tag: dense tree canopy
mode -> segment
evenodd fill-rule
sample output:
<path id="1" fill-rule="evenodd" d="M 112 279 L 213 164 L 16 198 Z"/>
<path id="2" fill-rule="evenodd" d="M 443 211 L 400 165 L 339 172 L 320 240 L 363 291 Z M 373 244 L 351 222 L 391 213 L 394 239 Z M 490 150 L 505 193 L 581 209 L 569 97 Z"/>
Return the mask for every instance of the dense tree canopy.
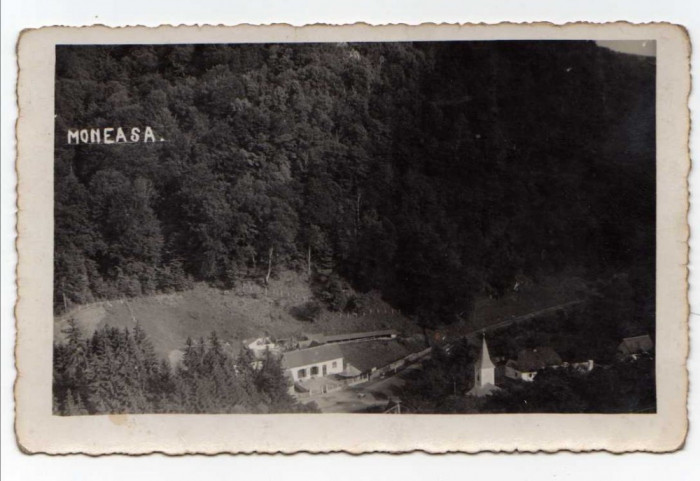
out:
<path id="1" fill-rule="evenodd" d="M 156 356 L 151 342 L 138 324 L 132 329 L 102 328 L 95 331 L 90 338 L 85 338 L 74 321 L 70 320 L 65 331 L 66 341 L 54 345 L 53 412 L 62 415 L 127 413 L 235 413 L 314 412 L 315 406 L 298 404 L 288 392 L 288 383 L 278 358 L 268 354 L 261 360 L 256 360 L 251 352 L 244 348 L 236 358 L 225 350 L 216 333 L 212 332 L 208 339 L 188 340 L 184 346 L 182 362 L 174 366 Z"/>
<path id="2" fill-rule="evenodd" d="M 588 42 L 449 42 L 429 43 L 290 44 L 162 46 L 58 46 L 56 70 L 55 267 L 55 308 L 94 300 L 186 288 L 193 279 L 230 287 L 244 275 L 263 279 L 281 268 L 311 271 L 323 282 L 340 276 L 360 290 L 379 289 L 390 302 L 427 325 L 449 321 L 469 307 L 478 293 L 501 294 L 519 273 L 532 276 L 574 268 L 593 279 L 618 271 L 628 273 L 629 294 L 644 312 L 653 312 L 654 224 L 654 59 L 618 54 Z M 68 128 L 151 126 L 161 143 L 66 145 Z"/>

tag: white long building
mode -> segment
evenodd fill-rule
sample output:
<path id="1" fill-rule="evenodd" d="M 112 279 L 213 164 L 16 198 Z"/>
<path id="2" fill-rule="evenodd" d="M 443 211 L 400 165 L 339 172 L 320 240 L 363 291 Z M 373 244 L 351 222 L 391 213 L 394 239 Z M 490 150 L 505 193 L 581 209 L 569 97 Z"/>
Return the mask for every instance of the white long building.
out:
<path id="1" fill-rule="evenodd" d="M 343 355 L 338 345 L 332 344 L 328 344 L 320 346 L 283 353 L 282 367 L 289 373 L 294 382 L 304 381 L 319 377 L 323 377 L 333 374 L 338 374 L 342 372 L 344 368 L 343 363 Z"/>

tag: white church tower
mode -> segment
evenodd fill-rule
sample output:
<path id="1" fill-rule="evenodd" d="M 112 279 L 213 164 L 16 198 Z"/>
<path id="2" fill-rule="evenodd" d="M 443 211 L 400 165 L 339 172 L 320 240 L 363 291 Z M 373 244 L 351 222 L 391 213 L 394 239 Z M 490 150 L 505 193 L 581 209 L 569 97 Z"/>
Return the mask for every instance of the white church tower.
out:
<path id="1" fill-rule="evenodd" d="M 467 395 L 480 397 L 488 395 L 495 391 L 500 389 L 496 387 L 495 378 L 495 366 L 490 357 L 487 344 L 484 335 L 482 338 L 482 347 L 480 355 L 474 365 L 475 374 L 474 378 L 475 380 L 473 388 L 467 393 Z"/>
<path id="2" fill-rule="evenodd" d="M 482 388 L 488 384 L 495 386 L 495 366 L 491 360 L 484 334 L 482 338 L 482 348 L 481 353 L 474 367 L 475 369 L 475 385 Z"/>

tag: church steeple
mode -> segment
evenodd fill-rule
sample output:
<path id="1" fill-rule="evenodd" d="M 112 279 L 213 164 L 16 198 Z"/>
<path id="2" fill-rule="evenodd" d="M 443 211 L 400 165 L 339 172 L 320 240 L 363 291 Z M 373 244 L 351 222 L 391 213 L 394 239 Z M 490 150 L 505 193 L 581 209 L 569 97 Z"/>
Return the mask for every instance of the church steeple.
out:
<path id="1" fill-rule="evenodd" d="M 495 384 L 495 366 L 491 359 L 485 337 L 483 333 L 481 351 L 474 365 L 474 386 L 467 392 L 467 396 L 472 396 L 481 397 L 490 395 L 500 390 Z"/>
<path id="2" fill-rule="evenodd" d="M 479 387 L 483 387 L 488 384 L 495 386 L 495 366 L 491 359 L 484 334 L 482 338 L 482 347 L 481 352 L 475 364 L 475 386 Z"/>
<path id="3" fill-rule="evenodd" d="M 477 361 L 476 365 L 477 369 L 486 369 L 490 368 L 494 369 L 495 367 L 490 357 L 487 344 L 486 342 L 485 335 L 482 335 L 482 346 L 481 353 Z"/>

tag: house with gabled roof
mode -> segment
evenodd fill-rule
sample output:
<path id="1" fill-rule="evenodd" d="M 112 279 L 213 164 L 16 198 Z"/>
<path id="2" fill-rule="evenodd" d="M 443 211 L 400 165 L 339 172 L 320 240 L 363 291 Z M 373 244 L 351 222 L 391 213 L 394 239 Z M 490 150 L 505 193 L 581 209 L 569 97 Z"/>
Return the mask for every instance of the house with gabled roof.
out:
<path id="1" fill-rule="evenodd" d="M 519 352 L 516 360 L 512 359 L 506 362 L 505 370 L 505 374 L 508 378 L 530 382 L 533 381 L 538 372 L 542 369 L 561 366 L 563 363 L 561 357 L 550 347 L 545 346 L 532 349 L 524 349 Z"/>
<path id="2" fill-rule="evenodd" d="M 243 343 L 246 347 L 252 351 L 255 356 L 259 358 L 263 356 L 266 351 L 275 351 L 279 349 L 275 342 L 272 338 L 268 336 L 263 337 L 244 339 Z"/>
<path id="3" fill-rule="evenodd" d="M 305 381 L 315 378 L 327 376 L 331 374 L 337 374 L 343 371 L 343 353 L 337 345 L 329 344 L 318 346 L 294 351 L 284 352 L 282 360 L 282 366 L 287 371 L 294 382 Z"/>
<path id="4" fill-rule="evenodd" d="M 654 343 L 649 335 L 641 335 L 632 337 L 624 338 L 618 347 L 617 351 L 618 357 L 625 359 L 636 359 L 641 355 L 651 353 L 654 348 Z"/>

